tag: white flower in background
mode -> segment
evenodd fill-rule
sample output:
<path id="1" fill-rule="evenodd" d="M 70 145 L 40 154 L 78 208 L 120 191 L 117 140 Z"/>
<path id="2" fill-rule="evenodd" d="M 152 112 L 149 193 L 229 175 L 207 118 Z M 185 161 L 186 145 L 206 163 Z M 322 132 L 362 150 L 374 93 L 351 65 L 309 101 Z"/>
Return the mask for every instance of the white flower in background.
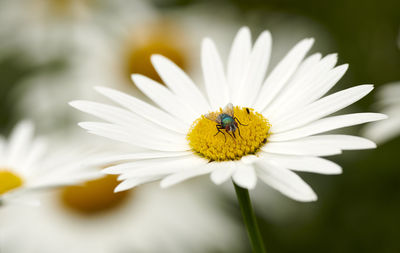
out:
<path id="1" fill-rule="evenodd" d="M 229 44 L 230 36 L 236 30 L 234 18 L 223 21 L 222 18 L 211 17 L 202 11 L 193 9 L 176 12 L 167 12 L 149 11 L 139 19 L 131 13 L 116 16 L 113 20 L 108 23 L 108 29 L 104 31 L 93 30 L 91 35 L 82 42 L 81 52 L 75 61 L 86 74 L 87 80 L 81 84 L 91 88 L 98 85 L 117 88 L 138 96 L 142 95 L 132 83 L 130 77 L 132 73 L 139 73 L 162 83 L 162 81 L 150 60 L 152 54 L 160 54 L 170 59 L 182 69 L 197 76 L 198 64 L 198 54 L 194 52 L 198 42 L 207 32 L 218 36 L 218 41 L 223 44 Z"/>
<path id="2" fill-rule="evenodd" d="M 120 29 L 109 33 L 105 32 L 99 33 L 94 32 L 91 37 L 93 41 L 87 41 L 87 45 L 81 47 L 82 52 L 75 61 L 76 65 L 81 67 L 81 72 L 85 71 L 87 78 L 82 80 L 80 84 L 92 92 L 92 87 L 99 84 L 120 89 L 135 95 L 139 95 L 139 93 L 130 80 L 131 73 L 141 73 L 160 81 L 160 80 L 150 61 L 150 56 L 155 53 L 161 53 L 175 60 L 182 69 L 189 70 L 189 66 L 193 56 L 190 52 L 184 45 L 190 44 L 185 35 L 178 25 L 166 20 L 161 21 L 157 19 L 154 21 L 139 21 L 135 19 L 130 23 L 118 23 Z"/>
<path id="3" fill-rule="evenodd" d="M 394 83 L 387 84 L 380 88 L 377 94 L 377 105 L 384 114 L 388 115 L 389 119 L 384 121 L 376 122 L 370 124 L 363 129 L 363 135 L 379 143 L 383 143 L 388 141 L 400 135 L 400 85 L 399 81 Z"/>
<path id="4" fill-rule="evenodd" d="M 35 119 L 38 128 L 46 131 L 63 126 L 70 126 L 76 122 L 82 120 L 82 115 L 64 105 L 75 98 L 100 100 L 102 96 L 93 96 L 93 86 L 105 86 L 115 88 L 136 96 L 143 96 L 132 83 L 129 76 L 133 73 L 139 73 L 156 80 L 161 80 L 150 61 L 150 56 L 155 53 L 163 55 L 175 62 L 184 70 L 192 75 L 197 76 L 201 74 L 194 71 L 200 69 L 197 53 L 193 53 L 199 40 L 207 33 L 218 35 L 218 42 L 224 45 L 228 45 L 236 27 L 234 19 L 225 20 L 208 14 L 204 11 L 196 8 L 186 9 L 182 12 L 161 14 L 152 8 L 143 8 L 143 3 L 136 8 L 141 1 L 127 2 L 129 8 L 121 14 L 121 9 L 127 9 L 119 0 L 118 12 L 101 30 L 89 25 L 85 31 L 85 36 L 79 37 L 77 52 L 68 57 L 66 68 L 59 71 L 43 71 L 26 78 L 20 83 L 22 95 L 18 105 L 18 113 L 23 116 Z M 42 101 L 39 105 L 36 101 Z"/>
<path id="5" fill-rule="evenodd" d="M 141 75 L 132 75 L 133 80 L 141 91 L 154 101 L 160 108 L 152 106 L 136 98 L 114 90 L 100 87 L 96 90 L 126 109 L 83 100 L 71 102 L 72 106 L 110 122 L 81 122 L 80 126 L 95 134 L 142 147 L 148 150 L 110 158 L 108 162 L 123 161 L 125 162 L 108 168 L 104 171 L 111 174 L 120 174 L 119 179 L 124 181 L 116 188 L 117 192 L 148 182 L 162 179 L 161 186 L 167 187 L 192 177 L 210 173 L 213 181 L 218 185 L 232 177 L 235 183 L 244 188 L 253 189 L 258 178 L 289 197 L 301 201 L 316 200 L 315 192 L 291 170 L 330 174 L 341 174 L 341 168 L 336 164 L 319 156 L 339 155 L 343 150 L 375 148 L 375 144 L 368 140 L 353 136 L 333 134 L 317 135 L 331 130 L 387 118 L 381 113 L 358 113 L 325 117 L 361 99 L 373 89 L 372 85 L 361 85 L 323 97 L 345 73 L 347 65 L 335 67 L 336 55 L 329 55 L 321 59 L 319 52 L 303 59 L 314 42 L 311 38 L 300 41 L 264 79 L 271 51 L 271 37 L 268 31 L 262 33 L 252 48 L 249 28 L 243 28 L 238 33 L 233 43 L 229 57 L 226 72 L 213 41 L 207 38 L 202 43 L 202 64 L 207 97 L 203 95 L 189 77 L 172 62 L 160 55 L 153 55 L 152 62 L 167 87 Z M 231 116 L 220 118 L 222 112 Z"/>
<path id="6" fill-rule="evenodd" d="M 10 253 L 27 253 L 34 252 L 51 253 L 55 252 L 60 253 L 66 252 L 83 253 L 92 252 L 101 253 L 124 252 L 207 252 L 212 249 L 218 252 L 241 252 L 242 239 L 246 237 L 239 232 L 239 227 L 225 214 L 219 208 L 218 200 L 210 190 L 204 189 L 204 184 L 198 184 L 182 185 L 161 193 L 156 185 L 147 185 L 128 191 L 113 194 L 113 189 L 118 183 L 115 176 L 108 175 L 102 178 L 88 182 L 82 186 L 71 186 L 55 192 L 47 192 L 41 195 L 41 208 L 10 206 L 0 211 L 1 228 L 3 235 L 0 242 L 0 251 Z"/>
<path id="7" fill-rule="evenodd" d="M 90 157 L 88 151 L 79 149 L 69 150 L 62 148 L 50 149 L 47 142 L 41 138 L 34 138 L 33 135 L 34 128 L 31 122 L 25 121 L 17 125 L 11 134 L 8 141 L 1 137 L 0 140 L 0 205 L 9 202 L 25 202 L 25 195 L 34 191 L 65 185 L 76 184 L 89 179 L 99 177 L 100 173 L 93 167 L 83 167 L 81 162 Z"/>
<path id="8" fill-rule="evenodd" d="M 109 20 L 122 13 L 129 12 L 135 12 L 135 16 L 139 16 L 146 12 L 148 5 L 145 1 L 136 0 L 138 1 L 116 0 L 112 1 L 98 0 L 20 0 L 16 1 L 0 1 L 0 21 L 2 25 L 0 28 L 0 36 L 2 39 L 0 43 L 0 48 L 15 50 L 26 55 L 25 61 L 44 62 L 48 61 L 56 57 L 62 57 L 69 56 L 83 40 L 89 36 L 88 30 L 98 29 L 102 29 Z"/>

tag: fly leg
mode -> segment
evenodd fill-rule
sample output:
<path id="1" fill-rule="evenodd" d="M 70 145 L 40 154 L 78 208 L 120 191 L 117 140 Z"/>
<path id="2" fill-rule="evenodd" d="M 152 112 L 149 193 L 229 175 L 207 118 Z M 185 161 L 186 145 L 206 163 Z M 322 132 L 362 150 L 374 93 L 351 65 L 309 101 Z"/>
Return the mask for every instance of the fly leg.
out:
<path id="1" fill-rule="evenodd" d="M 225 131 L 234 139 L 235 139 L 235 135 L 233 131 L 232 133 L 233 133 L 233 137 L 231 133 L 230 135 L 229 131 Z"/>
<path id="2" fill-rule="evenodd" d="M 240 125 L 245 126 L 249 126 L 244 124 L 243 124 L 239 121 L 237 117 L 234 117 L 234 120 L 238 122 Z"/>
<path id="3" fill-rule="evenodd" d="M 242 135 L 241 137 L 240 129 L 238 126 L 237 128 L 239 136 L 243 139 Z"/>
<path id="4" fill-rule="evenodd" d="M 220 133 L 222 133 L 223 134 L 225 138 L 225 143 L 226 141 L 226 137 L 225 133 L 220 130 L 223 129 L 224 129 L 221 125 L 217 124 L 216 127 L 218 132 L 213 136 L 215 136 Z"/>

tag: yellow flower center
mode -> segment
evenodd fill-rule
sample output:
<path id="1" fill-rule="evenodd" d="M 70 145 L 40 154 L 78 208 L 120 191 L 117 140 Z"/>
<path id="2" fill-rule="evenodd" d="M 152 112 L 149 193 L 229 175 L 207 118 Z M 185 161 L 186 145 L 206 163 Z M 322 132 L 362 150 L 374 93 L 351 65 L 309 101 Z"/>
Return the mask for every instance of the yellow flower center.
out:
<path id="1" fill-rule="evenodd" d="M 90 215 L 97 214 L 120 206 L 127 198 L 132 191 L 127 191 L 116 193 L 113 192 L 114 188 L 118 185 L 117 176 L 113 175 L 108 175 L 99 179 L 88 181 L 82 185 L 65 187 L 61 192 L 61 199 L 63 204 L 71 210 L 81 214 Z"/>
<path id="2" fill-rule="evenodd" d="M 9 170 L 4 169 L 0 169 L 0 195 L 17 188 L 23 185 L 23 181 L 22 178 L 17 175 Z"/>
<path id="3" fill-rule="evenodd" d="M 68 0 L 51 0 L 47 2 L 50 7 L 50 11 L 54 11 L 58 14 L 64 13 L 62 14 L 70 13 L 72 12 L 71 8 L 72 9 L 74 1 Z"/>
<path id="4" fill-rule="evenodd" d="M 231 125 L 229 124 L 220 124 L 207 118 L 203 115 L 194 122 L 187 136 L 187 139 L 191 148 L 201 156 L 213 161 L 219 161 L 238 160 L 242 157 L 251 154 L 256 154 L 259 150 L 267 141 L 269 134 L 270 125 L 267 119 L 265 118 L 259 113 L 250 108 L 243 108 L 236 106 L 234 109 L 234 120 L 237 124 L 234 131 L 228 129 L 226 131 L 224 127 Z M 222 113 L 222 109 L 219 110 L 218 115 Z M 220 128 L 219 132 L 217 128 Z"/>
<path id="5" fill-rule="evenodd" d="M 95 3 L 91 0 L 35 0 L 33 1 L 28 1 L 26 8 L 30 10 L 34 13 L 36 11 L 38 15 L 42 18 L 59 19 L 78 19 L 82 17 L 87 15 L 91 8 Z"/>
<path id="6" fill-rule="evenodd" d="M 167 25 L 161 22 L 154 25 L 146 26 L 146 30 L 137 32 L 137 37 L 131 39 L 128 46 L 125 54 L 127 58 L 126 61 L 126 70 L 129 78 L 132 73 L 141 74 L 162 83 L 161 79 L 154 68 L 150 60 L 152 54 L 158 54 L 162 55 L 168 58 L 184 70 L 187 70 L 188 66 L 187 52 L 182 42 L 184 40 L 184 36 L 182 35 L 167 22 Z"/>

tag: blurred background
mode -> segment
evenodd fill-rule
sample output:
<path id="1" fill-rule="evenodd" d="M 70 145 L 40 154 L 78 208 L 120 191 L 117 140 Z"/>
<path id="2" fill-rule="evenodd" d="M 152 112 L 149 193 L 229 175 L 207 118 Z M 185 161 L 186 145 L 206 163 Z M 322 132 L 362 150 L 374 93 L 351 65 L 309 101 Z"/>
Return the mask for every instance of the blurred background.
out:
<path id="1" fill-rule="evenodd" d="M 400 81 L 400 0 L 342 0 L 330 1 L 308 0 L 301 1 L 293 0 L 159 0 L 145 1 L 131 0 L 0 0 L 0 133 L 6 136 L 17 122 L 25 118 L 33 119 L 40 134 L 76 132 L 76 122 L 89 116 L 77 113 L 67 105 L 68 101 L 81 98 L 103 100 L 93 92 L 92 86 L 109 86 L 143 98 L 130 80 L 130 73 L 142 73 L 154 79 L 160 79 L 148 61 L 151 54 L 156 53 L 165 55 L 184 69 L 196 80 L 202 80 L 199 69 L 200 42 L 203 36 L 213 37 L 225 60 L 236 30 L 243 25 L 249 26 L 255 39 L 262 30 L 269 29 L 273 38 L 272 65 L 276 64 L 283 55 L 299 40 L 306 37 L 313 37 L 317 40 L 311 52 L 320 52 L 324 55 L 337 52 L 339 56 L 338 64 L 349 63 L 350 67 L 343 79 L 335 86 L 336 90 L 366 83 L 375 84 L 376 90 L 386 83 Z M 396 137 L 379 146 L 377 150 L 349 151 L 332 159 L 344 168 L 343 175 L 331 176 L 300 174 L 317 192 L 319 200 L 313 203 L 298 203 L 283 196 L 260 184 L 252 194 L 268 252 L 400 252 L 400 167 L 397 160 L 400 146 L 400 138 Z M 202 249 L 198 252 L 249 252 L 248 241 L 243 233 L 234 231 L 244 229 L 236 200 L 228 189 L 218 194 L 218 200 L 202 201 L 203 205 L 215 205 L 222 213 L 221 217 L 231 217 L 224 226 L 230 231 L 224 241 L 225 246 L 207 247 L 208 240 L 201 241 Z M 374 93 L 347 110 L 377 111 Z M 361 128 L 353 127 L 344 131 L 357 134 Z M 204 183 L 207 188 L 220 192 L 221 190 L 209 183 Z M 236 241 L 234 247 L 228 248 L 229 239 Z M 209 231 L 215 226 L 210 218 Z M 193 192 L 193 199 L 201 196 Z"/>

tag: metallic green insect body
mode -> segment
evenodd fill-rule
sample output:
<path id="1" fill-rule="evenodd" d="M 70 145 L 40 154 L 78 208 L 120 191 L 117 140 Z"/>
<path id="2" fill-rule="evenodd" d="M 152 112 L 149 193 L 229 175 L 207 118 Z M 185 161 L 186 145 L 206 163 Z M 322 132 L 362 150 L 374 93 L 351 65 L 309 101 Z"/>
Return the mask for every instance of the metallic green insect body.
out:
<path id="1" fill-rule="evenodd" d="M 237 129 L 240 137 L 240 130 L 238 126 L 238 122 L 240 125 L 247 126 L 242 124 L 241 124 L 238 119 L 234 116 L 234 112 L 233 105 L 230 103 L 225 106 L 221 114 L 215 113 L 211 113 L 204 115 L 207 119 L 214 121 L 217 123 L 216 127 L 218 132 L 214 135 L 218 135 L 216 134 L 221 133 L 224 135 L 226 142 L 226 137 L 224 132 L 221 131 L 221 129 L 224 129 L 232 138 L 236 138 L 235 133 Z"/>

